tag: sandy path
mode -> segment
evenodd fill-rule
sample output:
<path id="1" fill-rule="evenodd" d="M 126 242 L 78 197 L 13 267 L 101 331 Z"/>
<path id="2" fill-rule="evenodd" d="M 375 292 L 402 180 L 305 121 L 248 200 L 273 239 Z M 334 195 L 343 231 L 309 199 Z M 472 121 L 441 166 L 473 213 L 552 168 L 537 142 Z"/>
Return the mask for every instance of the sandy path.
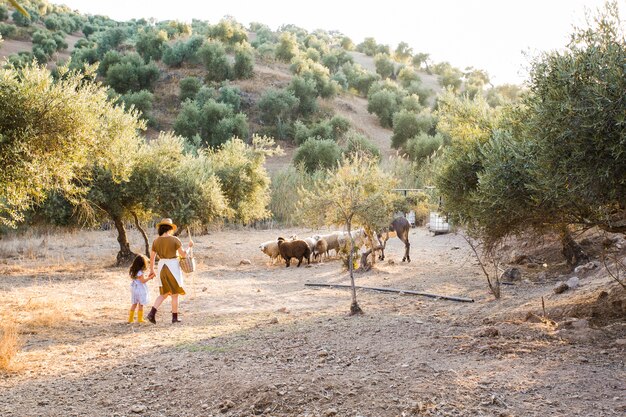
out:
<path id="1" fill-rule="evenodd" d="M 347 283 L 347 275 L 337 259 L 303 268 L 269 266 L 257 243 L 293 232 L 305 237 L 314 232 L 300 229 L 218 232 L 195 238 L 199 270 L 187 283 L 188 296 L 181 306 L 183 325 L 170 325 L 167 301 L 158 314 L 158 325 L 125 325 L 129 283 L 124 269 L 107 266 L 114 259 L 116 242 L 111 232 L 95 232 L 19 240 L 0 244 L 0 293 L 7 302 L 0 309 L 0 318 L 19 322 L 25 346 L 17 358 L 21 371 L 0 376 L 0 415 L 7 416 L 130 416 L 364 415 L 369 416 L 424 415 L 537 415 L 598 416 L 623 415 L 625 382 L 624 347 L 616 342 L 626 335 L 624 325 L 594 331 L 578 342 L 567 341 L 547 325 L 522 321 L 526 311 L 538 311 L 537 298 L 544 294 L 550 307 L 567 298 L 551 294 L 551 285 L 522 284 L 505 288 L 504 298 L 497 303 L 486 293 L 484 281 L 461 237 L 453 235 L 431 237 L 425 229 L 411 230 L 412 264 L 399 263 L 404 248 L 398 239 L 390 240 L 386 261 L 368 273 L 356 275 L 358 285 L 387 286 L 473 297 L 477 302 L 470 304 L 398 295 L 358 292 L 365 316 L 348 318 L 349 292 L 337 289 L 315 289 L 303 286 L 305 282 Z M 608 288 L 606 280 L 585 283 L 578 295 Z M 141 248 L 141 241 L 133 240 L 133 248 Z M 252 264 L 239 265 L 244 258 Z"/>

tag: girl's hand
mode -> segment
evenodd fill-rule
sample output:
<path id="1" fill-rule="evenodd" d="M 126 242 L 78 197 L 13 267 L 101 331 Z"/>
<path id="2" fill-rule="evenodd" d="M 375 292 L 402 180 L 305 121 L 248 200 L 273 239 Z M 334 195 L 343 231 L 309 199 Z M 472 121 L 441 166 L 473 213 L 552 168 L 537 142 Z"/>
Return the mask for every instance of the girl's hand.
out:
<path id="1" fill-rule="evenodd" d="M 191 240 L 189 240 L 189 242 L 188 247 L 191 248 L 194 246 L 194 242 Z"/>
<path id="2" fill-rule="evenodd" d="M 148 279 L 153 279 L 156 275 L 157 274 L 153 271 L 155 270 L 151 270 L 148 276 Z"/>

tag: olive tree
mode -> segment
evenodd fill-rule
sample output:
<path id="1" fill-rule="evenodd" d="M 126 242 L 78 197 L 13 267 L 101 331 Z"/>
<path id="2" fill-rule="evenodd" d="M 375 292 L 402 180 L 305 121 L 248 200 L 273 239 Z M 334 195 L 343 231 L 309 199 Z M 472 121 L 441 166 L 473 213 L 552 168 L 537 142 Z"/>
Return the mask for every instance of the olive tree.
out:
<path id="1" fill-rule="evenodd" d="M 301 205 L 303 213 L 314 222 L 321 224 L 345 226 L 351 237 L 352 226 L 361 226 L 368 230 L 377 230 L 387 225 L 392 214 L 397 195 L 393 190 L 396 185 L 396 181 L 379 167 L 376 160 L 365 158 L 358 155 L 342 158 L 336 170 L 329 170 L 325 179 L 317 182 L 309 189 L 300 189 Z M 357 301 L 353 266 L 354 246 L 354 240 L 350 237 L 349 270 L 352 292 L 351 314 L 361 314 L 362 311 Z"/>
<path id="2" fill-rule="evenodd" d="M 282 150 L 275 146 L 274 140 L 269 137 L 254 135 L 251 144 L 247 144 L 242 140 L 235 137 L 223 144 L 218 149 L 205 151 L 201 154 L 210 161 L 216 176 L 219 180 L 222 192 L 227 202 L 230 218 L 237 222 L 246 224 L 269 217 L 270 213 L 267 209 L 270 199 L 270 180 L 264 165 L 267 156 L 282 154 Z"/>
<path id="3" fill-rule="evenodd" d="M 34 204 L 43 200 L 52 189 L 59 189 L 76 196 L 81 190 L 78 179 L 90 178 L 92 165 L 98 164 L 109 169 L 115 179 L 127 178 L 131 167 L 119 155 L 123 155 L 137 143 L 137 129 L 144 127 L 135 114 L 130 114 L 112 104 L 104 87 L 88 80 L 94 73 L 87 74 L 71 71 L 63 67 L 58 70 L 59 78 L 55 81 L 48 70 L 40 66 L 27 66 L 20 70 L 13 67 L 0 69 L 0 119 L 3 127 L 0 136 L 0 178 L 0 223 L 12 226 L 23 219 L 23 213 Z"/>

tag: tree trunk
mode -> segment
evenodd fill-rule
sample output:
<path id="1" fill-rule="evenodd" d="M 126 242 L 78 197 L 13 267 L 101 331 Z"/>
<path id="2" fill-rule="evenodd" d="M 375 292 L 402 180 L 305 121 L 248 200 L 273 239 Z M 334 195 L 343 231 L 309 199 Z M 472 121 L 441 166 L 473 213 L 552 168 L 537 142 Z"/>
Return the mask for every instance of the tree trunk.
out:
<path id="1" fill-rule="evenodd" d="M 146 231 L 141 227 L 137 214 L 133 211 L 131 211 L 132 217 L 133 215 L 135 225 L 140 232 L 144 240 L 145 244 L 145 255 L 150 258 L 150 250 L 148 237 Z"/>
<path id="2" fill-rule="evenodd" d="M 353 238 L 351 234 L 351 220 L 349 219 L 346 223 L 348 233 L 350 241 L 350 250 L 348 258 L 349 264 L 349 272 L 351 281 L 352 301 L 350 309 L 350 315 L 363 314 L 362 310 L 358 304 L 356 294 L 356 288 L 354 278 L 354 265 L 353 261 L 354 253 L 354 242 Z"/>
<path id="3" fill-rule="evenodd" d="M 117 255 L 117 266 L 127 265 L 134 260 L 135 254 L 131 251 L 129 242 L 128 241 L 127 234 L 121 217 L 113 217 L 113 220 L 118 233 L 117 239 L 120 246 L 120 250 Z"/>
<path id="4" fill-rule="evenodd" d="M 589 257 L 578 243 L 573 239 L 569 230 L 566 225 L 561 228 L 561 234 L 562 252 L 568 264 L 573 267 L 583 263 L 589 262 Z"/>

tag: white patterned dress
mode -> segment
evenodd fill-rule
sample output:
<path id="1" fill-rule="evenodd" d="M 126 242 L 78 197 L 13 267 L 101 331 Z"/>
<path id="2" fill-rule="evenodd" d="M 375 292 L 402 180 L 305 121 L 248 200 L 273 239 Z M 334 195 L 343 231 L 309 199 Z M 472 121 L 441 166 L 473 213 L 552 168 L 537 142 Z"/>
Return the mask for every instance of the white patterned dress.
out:
<path id="1" fill-rule="evenodd" d="M 149 303 L 149 292 L 148 288 L 147 283 L 142 283 L 138 278 L 143 276 L 143 271 L 139 271 L 136 277 L 132 279 L 130 289 L 131 287 L 131 304 L 135 304 L 146 305 Z"/>

